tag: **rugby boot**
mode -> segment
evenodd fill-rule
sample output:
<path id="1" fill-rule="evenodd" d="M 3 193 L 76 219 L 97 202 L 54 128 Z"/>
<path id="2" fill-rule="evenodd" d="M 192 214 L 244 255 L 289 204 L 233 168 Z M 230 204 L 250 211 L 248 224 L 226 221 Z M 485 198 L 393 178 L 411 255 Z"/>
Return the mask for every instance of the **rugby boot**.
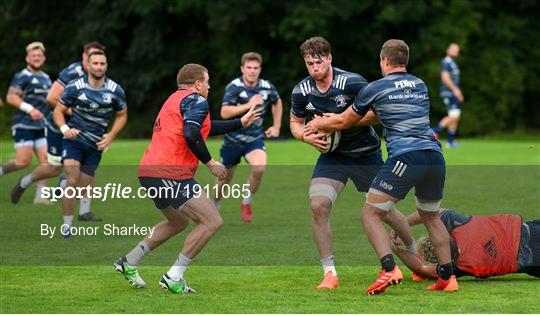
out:
<path id="1" fill-rule="evenodd" d="M 374 295 L 384 293 L 384 292 L 388 286 L 400 284 L 403 280 L 403 276 L 401 271 L 396 264 L 392 271 L 388 272 L 383 268 L 378 277 L 376 281 L 365 291 L 366 295 Z"/>
<path id="2" fill-rule="evenodd" d="M 428 287 L 427 290 L 432 291 L 444 291 L 453 292 L 458 291 L 458 283 L 456 278 L 453 274 L 448 280 L 444 280 L 440 277 L 438 278 L 436 282 Z"/>
<path id="3" fill-rule="evenodd" d="M 251 223 L 253 218 L 251 204 L 241 204 L 240 210 L 241 214 L 241 218 L 244 222 L 249 223 Z"/>
<path id="4" fill-rule="evenodd" d="M 113 269 L 121 273 L 129 283 L 133 286 L 137 288 L 143 288 L 147 285 L 140 276 L 138 272 L 136 267 L 128 266 L 125 256 L 121 256 L 113 265 Z"/>
<path id="5" fill-rule="evenodd" d="M 322 281 L 317 287 L 317 289 L 332 289 L 337 288 L 339 284 L 339 280 L 337 276 L 334 276 L 332 272 L 330 271 L 328 272 L 327 272 Z"/>

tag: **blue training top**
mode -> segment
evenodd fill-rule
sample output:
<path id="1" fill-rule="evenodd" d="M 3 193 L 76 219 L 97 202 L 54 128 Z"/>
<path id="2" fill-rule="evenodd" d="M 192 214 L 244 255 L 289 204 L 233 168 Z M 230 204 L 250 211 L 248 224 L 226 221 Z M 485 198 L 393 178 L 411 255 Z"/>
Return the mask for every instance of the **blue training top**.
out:
<path id="1" fill-rule="evenodd" d="M 66 87 L 60 99 L 60 103 L 68 107 L 72 108 L 73 113 L 68 124 L 71 128 L 79 129 L 80 133 L 75 140 L 97 148 L 96 143 L 100 141 L 106 132 L 112 117 L 113 111 L 120 111 L 127 107 L 125 99 L 125 93 L 121 86 L 109 78 L 106 78 L 104 85 L 96 89 L 90 86 L 88 82 L 88 77 L 84 77 L 70 82 Z"/>
<path id="2" fill-rule="evenodd" d="M 394 72 L 381 79 L 371 83 L 359 93 L 353 105 L 353 110 L 358 114 L 364 116 L 370 108 L 380 121 L 383 128 L 383 133 L 390 158 L 412 151 L 427 150 L 441 151 L 441 146 L 430 127 L 429 113 L 430 105 L 428 90 L 424 82 L 420 79 L 405 72 Z"/>
<path id="3" fill-rule="evenodd" d="M 20 89 L 23 93 L 22 97 L 23 101 L 30 104 L 40 111 L 44 116 L 49 112 L 46 97 L 51 86 L 51 81 L 48 75 L 44 71 L 35 72 L 31 71 L 27 68 L 25 68 L 15 74 L 9 87 Z M 23 129 L 38 130 L 44 128 L 44 121 L 34 121 L 29 115 L 19 109 L 14 116 L 12 124 L 12 129 L 19 128 Z"/>

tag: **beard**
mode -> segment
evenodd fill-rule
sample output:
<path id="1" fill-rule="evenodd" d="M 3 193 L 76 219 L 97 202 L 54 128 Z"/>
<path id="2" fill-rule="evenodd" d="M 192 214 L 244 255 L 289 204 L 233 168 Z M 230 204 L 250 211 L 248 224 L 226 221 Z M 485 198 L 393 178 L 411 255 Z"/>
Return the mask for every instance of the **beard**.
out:
<path id="1" fill-rule="evenodd" d="M 89 72 L 91 73 L 88 74 L 92 77 L 93 80 L 100 80 L 105 76 L 105 72 L 104 72 L 100 75 L 98 75 L 94 73 Z"/>
<path id="2" fill-rule="evenodd" d="M 41 70 L 42 66 L 43 65 L 35 66 L 31 64 L 28 64 L 28 67 L 32 70 L 36 72 Z"/>

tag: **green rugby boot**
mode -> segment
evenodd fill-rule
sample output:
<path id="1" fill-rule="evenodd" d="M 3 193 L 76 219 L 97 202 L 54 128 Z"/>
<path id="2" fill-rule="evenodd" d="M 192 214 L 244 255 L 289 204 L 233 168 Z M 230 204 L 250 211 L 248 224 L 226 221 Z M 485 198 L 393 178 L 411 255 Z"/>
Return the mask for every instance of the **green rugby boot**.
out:
<path id="1" fill-rule="evenodd" d="M 171 292 L 177 294 L 181 294 L 196 293 L 196 291 L 188 286 L 184 279 L 180 279 L 178 282 L 171 279 L 166 272 L 161 278 L 159 282 L 159 284 L 162 288 L 166 289 Z"/>
<path id="2" fill-rule="evenodd" d="M 143 288 L 147 285 L 139 275 L 137 269 L 128 265 L 125 256 L 121 256 L 113 265 L 113 269 L 119 272 L 124 276 L 126 280 L 128 280 L 131 285 L 137 288 Z"/>

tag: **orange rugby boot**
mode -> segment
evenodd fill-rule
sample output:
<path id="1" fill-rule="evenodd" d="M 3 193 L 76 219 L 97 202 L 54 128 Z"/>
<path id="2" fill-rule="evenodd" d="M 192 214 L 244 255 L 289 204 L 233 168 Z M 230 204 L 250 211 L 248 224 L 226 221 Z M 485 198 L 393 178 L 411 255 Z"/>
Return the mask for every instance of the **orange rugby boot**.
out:
<path id="1" fill-rule="evenodd" d="M 240 211 L 241 209 L 241 218 L 244 222 L 249 223 L 251 223 L 253 218 L 251 204 L 241 204 Z"/>
<path id="2" fill-rule="evenodd" d="M 396 264 L 392 271 L 388 272 L 383 268 L 376 281 L 365 291 L 366 295 L 374 295 L 384 293 L 385 289 L 390 286 L 399 284 L 403 281 L 403 276 L 401 271 Z"/>
<path id="3" fill-rule="evenodd" d="M 440 277 L 438 278 L 436 282 L 427 288 L 427 290 L 434 291 L 444 291 L 453 292 L 458 291 L 458 283 L 456 278 L 454 274 L 448 280 L 444 280 Z"/>
<path id="4" fill-rule="evenodd" d="M 327 272 L 324 278 L 321 283 L 317 286 L 317 289 L 332 289 L 337 288 L 339 284 L 339 280 L 337 276 L 334 276 L 332 272 L 330 271 L 328 272 Z"/>

